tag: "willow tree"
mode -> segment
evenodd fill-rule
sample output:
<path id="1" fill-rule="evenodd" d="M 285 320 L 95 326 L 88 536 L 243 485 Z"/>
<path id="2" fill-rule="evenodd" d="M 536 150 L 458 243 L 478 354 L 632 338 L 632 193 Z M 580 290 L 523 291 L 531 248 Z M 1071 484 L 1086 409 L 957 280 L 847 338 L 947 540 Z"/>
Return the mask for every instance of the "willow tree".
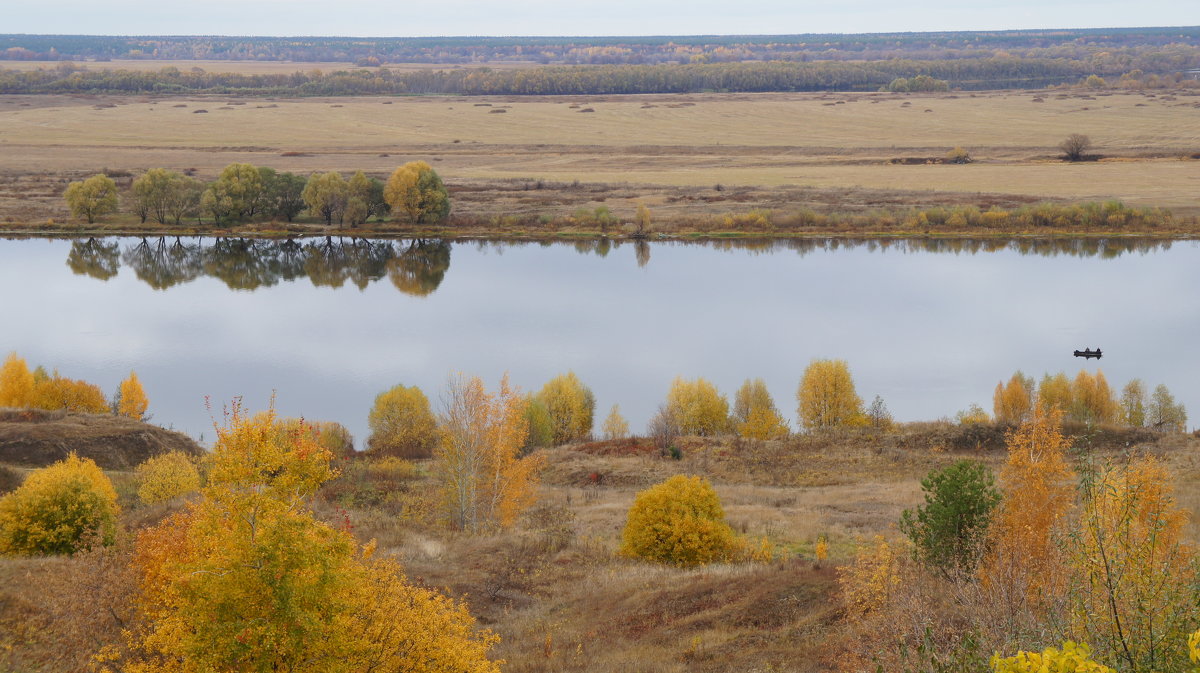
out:
<path id="1" fill-rule="evenodd" d="M 309 179 L 302 193 L 302 198 L 312 215 L 322 218 L 327 225 L 332 225 L 335 219 L 341 223 L 348 198 L 348 185 L 345 179 L 337 172 L 328 172 L 323 174 L 313 174 Z"/>
<path id="2" fill-rule="evenodd" d="M 201 199 L 201 208 L 210 212 L 217 221 L 235 221 L 251 217 L 260 210 L 267 190 L 263 172 L 257 167 L 248 163 L 232 163 L 225 167 L 217 179 L 205 191 Z"/>
<path id="3" fill-rule="evenodd" d="M 85 219 L 90 224 L 95 222 L 98 218 L 116 211 L 118 206 L 118 194 L 115 182 L 104 174 L 96 174 L 82 181 L 69 183 L 64 195 L 73 216 Z"/>
<path id="4" fill-rule="evenodd" d="M 415 224 L 436 223 L 448 217 L 451 207 L 448 193 L 441 179 L 428 163 L 415 160 L 396 169 L 387 181 L 384 190 L 384 197 L 394 213 L 401 214 L 410 222 Z"/>

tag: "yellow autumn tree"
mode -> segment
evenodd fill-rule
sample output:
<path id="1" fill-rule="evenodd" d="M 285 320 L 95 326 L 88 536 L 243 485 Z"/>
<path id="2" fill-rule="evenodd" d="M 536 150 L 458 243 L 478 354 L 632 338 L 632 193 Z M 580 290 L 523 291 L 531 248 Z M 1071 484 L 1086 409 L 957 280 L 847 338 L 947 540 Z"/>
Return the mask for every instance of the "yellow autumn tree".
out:
<path id="1" fill-rule="evenodd" d="M 1037 405 L 1044 415 L 1057 408 L 1064 413 L 1069 413 L 1073 404 L 1073 398 L 1071 382 L 1063 371 L 1053 375 L 1045 374 L 1039 384 L 1037 398 Z"/>
<path id="2" fill-rule="evenodd" d="M 1082 509 L 1078 529 L 1071 539 L 1072 586 L 1072 623 L 1078 633 L 1097 646 L 1104 659 L 1118 664 L 1122 671 L 1153 672 L 1168 670 L 1180 659 L 1176 650 L 1194 628 L 1195 604 L 1194 588 L 1199 580 L 1195 547 L 1183 538 L 1189 513 L 1174 501 L 1171 472 L 1158 460 L 1149 456 L 1139 456 L 1123 467 L 1107 465 L 1084 481 Z"/>
<path id="3" fill-rule="evenodd" d="M 1001 423 L 1017 424 L 1027 420 L 1032 411 L 1035 391 L 1032 378 L 1025 375 L 1018 370 L 1007 383 L 997 383 L 993 399 L 993 412 L 996 422 Z"/>
<path id="4" fill-rule="evenodd" d="M 423 161 L 414 161 L 397 168 L 389 178 L 384 188 L 384 197 L 395 215 L 406 217 L 411 223 L 437 223 L 448 217 L 450 210 L 450 201 L 448 193 L 441 179 L 431 166 Z"/>
<path id="5" fill-rule="evenodd" d="M 1007 441 L 1007 460 L 1000 473 L 1004 496 L 994 516 L 981 569 L 981 578 L 985 587 L 994 594 L 1000 609 L 1009 614 L 1039 614 L 1062 597 L 1067 578 L 1066 565 L 1056 541 L 1066 532 L 1074 499 L 1074 472 L 1065 458 L 1070 444 L 1060 431 L 1061 412 L 1056 411 L 1046 414 L 1037 409 L 1031 419 L 1008 434 Z"/>
<path id="6" fill-rule="evenodd" d="M 729 428 L 729 407 L 726 397 L 720 394 L 712 383 L 703 378 L 698 378 L 691 382 L 678 376 L 672 383 L 667 396 L 667 409 L 677 423 L 679 435 L 711 436 L 725 433 Z"/>
<path id="7" fill-rule="evenodd" d="M 132 673 L 180 673 L 188 671 L 288 671 L 292 673 L 349 673 L 361 671 L 436 673 L 451 671 L 498 673 L 497 663 L 487 660 L 487 651 L 498 639 L 490 632 L 478 630 L 465 606 L 434 592 L 409 585 L 394 561 L 375 559 L 373 541 L 360 549 L 350 534 L 317 520 L 305 504 L 319 485 L 332 476 L 329 454 L 312 440 L 313 432 L 281 432 L 272 412 L 247 419 L 236 404 L 226 426 L 218 430 L 209 482 L 200 501 L 138 536 L 134 564 L 141 578 L 138 606 L 146 627 L 127 632 L 128 643 L 118 669 Z"/>
<path id="8" fill-rule="evenodd" d="M 1119 408 L 1113 392 L 1109 386 L 1103 372 L 1098 370 L 1094 376 L 1085 370 L 1081 370 L 1072 383 L 1072 403 L 1069 411 L 1073 420 L 1092 423 L 1110 423 L 1116 420 Z"/>
<path id="9" fill-rule="evenodd" d="M 856 391 L 847 363 L 843 360 L 812 360 L 803 375 L 797 392 L 798 416 L 804 427 L 813 430 L 864 425 L 866 421 L 862 401 Z"/>
<path id="10" fill-rule="evenodd" d="M 733 530 L 726 522 L 723 508 L 715 491 L 707 480 L 698 476 L 677 475 L 638 494 L 628 513 L 622 537 L 621 554 L 677 566 L 694 566 L 727 560 L 738 548 L 738 541 Z"/>
<path id="11" fill-rule="evenodd" d="M 592 391 L 584 385 L 573 371 L 549 380 L 536 395 L 535 399 L 543 405 L 548 413 L 551 425 L 551 441 L 554 446 L 584 439 L 592 432 L 595 402 Z"/>
<path id="12" fill-rule="evenodd" d="M 72 554 L 93 540 L 109 545 L 114 539 L 119 511 L 116 492 L 110 480 L 91 459 L 80 459 L 72 452 L 67 458 L 30 474 L 18 488 L 0 499 L 0 555 Z"/>
<path id="13" fill-rule="evenodd" d="M 458 375 L 451 378 L 443 398 L 444 406 L 441 415 L 441 440 L 434 453 L 437 477 L 442 491 L 442 511 L 452 528 L 474 532 L 512 526 L 519 514 L 536 501 L 537 473 L 542 459 L 537 455 L 519 457 L 528 431 L 526 416 L 527 402 L 509 383 L 507 375 L 502 378 L 498 392 L 494 395 L 487 392 L 480 378 Z"/>
<path id="14" fill-rule="evenodd" d="M 739 435 L 746 438 L 766 440 L 783 438 L 789 434 L 787 424 L 778 411 L 772 398 L 763 380 L 755 378 L 746 380 L 736 393 L 732 417 L 734 428 Z"/>
<path id="15" fill-rule="evenodd" d="M 0 407 L 24 408 L 32 405 L 35 380 L 25 360 L 13 352 L 8 355 L 0 369 Z"/>
<path id="16" fill-rule="evenodd" d="M 201 478 L 194 461 L 190 456 L 178 451 L 173 451 L 147 459 L 135 468 L 135 476 L 138 484 L 137 495 L 145 504 L 154 504 L 199 490 L 201 483 Z"/>
<path id="17" fill-rule="evenodd" d="M 135 372 L 131 371 L 129 377 L 120 383 L 117 414 L 139 420 L 144 419 L 148 406 L 148 400 L 143 388 Z"/>
<path id="18" fill-rule="evenodd" d="M 602 426 L 605 439 L 610 441 L 624 439 L 629 436 L 629 424 L 621 414 L 619 409 L 619 405 L 614 404 L 611 409 Z"/>
<path id="19" fill-rule="evenodd" d="M 377 396 L 368 417 L 368 425 L 372 433 L 366 442 L 369 454 L 395 456 L 409 459 L 430 457 L 439 440 L 437 424 L 426 395 L 416 386 L 397 385 Z"/>

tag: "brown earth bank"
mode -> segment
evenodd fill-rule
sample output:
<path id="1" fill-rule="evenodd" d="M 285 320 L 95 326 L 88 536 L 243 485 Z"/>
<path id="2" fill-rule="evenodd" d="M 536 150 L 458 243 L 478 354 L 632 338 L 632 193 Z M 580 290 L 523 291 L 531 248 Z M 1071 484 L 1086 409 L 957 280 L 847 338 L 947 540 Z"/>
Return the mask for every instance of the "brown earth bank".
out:
<path id="1" fill-rule="evenodd" d="M 203 449 L 186 435 L 122 416 L 86 414 L 61 411 L 27 410 L 0 410 L 0 463 L 23 467 L 41 467 L 64 459 L 72 451 L 82 458 L 90 458 L 105 470 L 130 470 L 148 458 L 172 451 L 180 451 L 192 455 L 202 455 Z"/>
<path id="2" fill-rule="evenodd" d="M 320 518 L 348 525 L 359 540 L 377 539 L 379 552 L 399 559 L 411 581 L 463 598 L 476 618 L 503 638 L 493 653 L 510 673 L 635 671 L 649 673 L 764 671 L 806 673 L 839 669 L 838 657 L 857 636 L 847 625 L 836 572 L 876 535 L 897 541 L 896 522 L 903 510 L 921 503 L 920 480 L 931 471 L 967 457 L 1000 468 L 1006 426 L 929 423 L 902 424 L 890 431 L 837 431 L 766 442 L 728 438 L 677 438 L 677 452 L 664 451 L 645 438 L 585 443 L 540 450 L 545 462 L 538 503 L 509 531 L 470 536 L 445 530 L 427 516 L 437 492 L 430 465 L 418 461 L 413 469 L 397 472 L 364 460 L 349 460 L 312 502 Z M 111 570 L 112 557 L 83 554 L 73 558 L 0 559 L 0 668 L 23 671 L 84 671 L 91 652 L 120 633 L 109 609 L 128 599 L 129 577 Z M 683 570 L 634 560 L 617 555 L 627 511 L 639 491 L 674 474 L 704 475 L 713 482 L 733 530 L 753 541 L 767 538 L 775 556 L 770 562 L 721 564 Z M 1175 476 L 1178 504 L 1194 512 L 1200 502 L 1200 440 L 1190 435 L 1068 425 L 1075 464 L 1124 459 L 1131 450 L 1158 455 Z M 149 507 L 137 501 L 128 473 L 112 473 L 123 508 L 125 539 L 184 505 L 184 500 Z M 816 539 L 828 540 L 829 560 L 814 561 Z M 1194 520 L 1185 533 L 1190 541 L 1200 537 Z"/>

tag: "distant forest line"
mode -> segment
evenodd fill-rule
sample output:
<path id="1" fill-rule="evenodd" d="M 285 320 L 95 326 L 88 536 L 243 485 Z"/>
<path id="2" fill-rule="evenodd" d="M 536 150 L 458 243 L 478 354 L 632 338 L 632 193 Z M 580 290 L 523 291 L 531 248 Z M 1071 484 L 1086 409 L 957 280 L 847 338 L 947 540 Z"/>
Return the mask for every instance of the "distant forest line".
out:
<path id="1" fill-rule="evenodd" d="M 549 66 L 515 70 L 475 69 L 408 71 L 375 69 L 279 74 L 212 73 L 198 69 L 182 70 L 170 66 L 156 72 L 121 70 L 89 70 L 66 62 L 56 69 L 25 71 L 0 69 L 0 94 L 97 94 L 104 93 L 181 94 L 198 93 L 280 96 L 409 95 L 562 95 L 669 94 L 711 92 L 775 92 L 878 91 L 901 79 L 925 76 L 938 81 L 943 89 L 980 90 L 1032 88 L 1078 83 L 1093 74 L 1115 81 L 1124 76 L 1137 83 L 1150 76 L 1158 86 L 1175 86 L 1189 79 L 1182 71 L 1200 66 L 1200 48 L 1193 48 L 1180 65 L 1162 68 L 1149 65 L 1154 58 L 1134 59 L 1131 67 L 1117 64 L 1101 67 L 1093 60 L 1043 59 L 1004 57 L 934 61 L 895 60 L 872 62 L 767 62 L 594 66 Z"/>
<path id="2" fill-rule="evenodd" d="M 412 38 L 151 36 L 0 35 L 0 60 L 100 60 L 123 59 L 220 60 L 451 64 L 512 61 L 572 65 L 592 65 L 764 61 L 873 61 L 899 58 L 915 60 L 952 60 L 1007 55 L 1023 58 L 1079 60 L 1105 52 L 1117 60 L 1146 49 L 1168 53 L 1184 48 L 1200 46 L 1200 26 L 1185 27 L 854 34 L 814 34 L 739 36 L 577 37 L 434 37 Z"/>
<path id="3" fill-rule="evenodd" d="M 296 96 L 441 94 L 460 95 L 580 95 L 725 92 L 875 91 L 899 79 L 924 75 L 961 90 L 1033 88 L 1077 83 L 1090 76 L 1137 81 L 1152 77 L 1155 86 L 1172 86 L 1193 78 L 1200 67 L 1200 28 L 1190 28 L 835 35 L 626 38 L 303 38 L 123 37 L 0 35 L 0 60 L 59 60 L 59 66 L 26 72 L 0 68 L 0 93 L 197 93 Z M 330 72 L 311 71 L 286 74 L 218 73 L 187 66 L 189 60 L 277 60 L 354 62 L 364 67 Z M 156 72 L 88 68 L 73 61 L 115 59 L 180 59 L 179 67 L 166 67 Z M 525 68 L 460 68 L 461 63 L 500 63 L 508 61 L 541 63 Z M 447 68 L 415 71 L 387 69 L 387 63 L 441 63 Z"/>

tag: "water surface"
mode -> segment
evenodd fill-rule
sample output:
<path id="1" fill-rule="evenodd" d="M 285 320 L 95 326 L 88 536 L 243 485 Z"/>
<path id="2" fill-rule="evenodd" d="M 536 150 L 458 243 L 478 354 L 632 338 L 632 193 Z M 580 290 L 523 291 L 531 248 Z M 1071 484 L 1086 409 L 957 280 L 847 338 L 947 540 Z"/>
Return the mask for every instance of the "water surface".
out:
<path id="1" fill-rule="evenodd" d="M 421 386 L 434 402 L 452 372 L 481 375 L 492 388 L 506 371 L 521 389 L 536 389 L 555 374 L 573 370 L 596 392 L 598 427 L 611 404 L 619 404 L 635 430 L 642 429 L 676 375 L 708 377 L 730 396 L 746 377 L 763 377 L 782 411 L 794 421 L 796 383 L 811 358 L 847 359 L 864 401 L 879 393 L 898 420 L 935 420 L 977 403 L 990 410 L 993 387 L 1019 368 L 1030 374 L 1100 368 L 1117 389 L 1132 377 L 1167 385 L 1189 409 L 1200 410 L 1200 353 L 1191 347 L 1200 328 L 1200 247 L 1194 242 L 1097 241 L 807 241 L 708 243 L 509 243 L 327 239 L 276 241 L 199 238 L 0 240 L 0 282 L 5 289 L 0 351 L 16 350 L 30 362 L 99 384 L 109 394 L 135 368 L 149 393 L 153 421 L 211 441 L 213 416 L 236 395 L 258 410 L 274 396 L 279 413 L 344 423 L 360 441 L 366 437 L 366 416 L 375 394 L 397 383 Z M 1100 363 L 1072 358 L 1073 348 L 1103 347 Z"/>

